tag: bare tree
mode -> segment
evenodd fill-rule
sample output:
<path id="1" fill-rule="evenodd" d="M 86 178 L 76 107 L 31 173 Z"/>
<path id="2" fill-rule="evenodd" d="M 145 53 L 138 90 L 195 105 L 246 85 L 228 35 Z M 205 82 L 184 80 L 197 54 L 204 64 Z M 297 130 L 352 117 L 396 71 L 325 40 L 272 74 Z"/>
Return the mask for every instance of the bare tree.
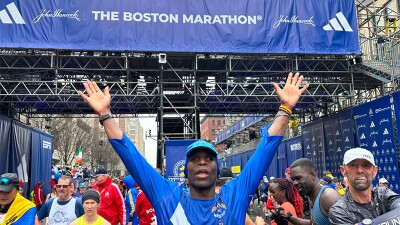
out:
<path id="1" fill-rule="evenodd" d="M 80 125 L 78 127 L 78 120 L 71 118 L 53 118 L 51 121 L 51 132 L 54 136 L 54 147 L 57 151 L 55 153 L 64 165 L 72 165 L 75 158 L 75 152 L 81 145 L 84 150 L 91 147 L 90 127 L 88 130 L 82 128 Z"/>

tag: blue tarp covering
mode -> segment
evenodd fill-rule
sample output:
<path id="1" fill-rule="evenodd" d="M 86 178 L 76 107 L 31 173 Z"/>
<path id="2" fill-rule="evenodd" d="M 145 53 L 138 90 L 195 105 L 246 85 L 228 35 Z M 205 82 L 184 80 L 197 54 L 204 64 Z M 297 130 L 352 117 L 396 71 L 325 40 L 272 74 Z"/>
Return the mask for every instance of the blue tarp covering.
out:
<path id="1" fill-rule="evenodd" d="M 359 54 L 358 33 L 356 19 L 356 9 L 354 1 L 332 0 L 321 1 L 317 0 L 237 0 L 231 3 L 224 0 L 181 1 L 151 0 L 138 0 L 133 2 L 128 0 L 113 1 L 103 0 L 87 0 L 83 2 L 79 0 L 58 1 L 50 0 L 2 0 L 0 4 L 0 46 L 7 48 L 38 48 L 106 50 L 157 51 L 192 52 L 272 53 Z"/>
<path id="2" fill-rule="evenodd" d="M 35 184 L 41 181 L 45 182 L 43 188 L 44 193 L 51 193 L 51 188 L 49 182 L 51 179 L 51 167 L 52 163 L 51 162 L 53 151 L 53 137 L 50 135 L 35 129 L 32 129 L 32 147 L 31 145 L 32 153 L 32 161 L 30 175 L 31 182 L 30 183 L 30 190 L 33 190 Z"/>
<path id="3" fill-rule="evenodd" d="M 11 139 L 11 131 L 12 119 L 5 117 L 0 115 L 0 143 L 0 156 L 1 154 L 0 161 L 0 174 L 3 174 L 8 172 L 10 160 Z"/>
<path id="4" fill-rule="evenodd" d="M 30 182 L 29 178 L 29 174 L 31 163 L 38 163 L 31 161 L 31 143 L 32 139 L 31 134 L 33 129 L 17 121 L 13 121 L 12 126 L 11 144 L 10 159 L 10 164 L 7 172 L 16 173 L 20 180 L 24 181 L 24 189 L 27 190 L 28 186 L 28 182 Z M 47 162 L 51 164 L 51 160 Z"/>
<path id="5" fill-rule="evenodd" d="M 351 109 L 344 111 L 342 111 L 334 115 L 328 117 L 324 119 L 324 126 L 326 159 L 326 169 L 334 174 L 339 177 L 341 177 L 340 166 L 343 162 L 343 158 L 345 151 L 351 148 L 355 147 L 354 139 L 354 135 L 352 126 L 352 122 Z"/>
<path id="6" fill-rule="evenodd" d="M 385 177 L 389 182 L 390 187 L 396 192 L 399 192 L 400 182 L 398 168 L 398 162 L 397 158 L 391 109 L 390 104 L 390 96 L 385 96 L 373 101 L 357 106 L 352 109 L 352 112 L 355 123 L 355 129 L 357 136 L 359 146 L 372 152 L 375 158 L 375 162 L 379 167 L 377 178 L 373 180 L 373 184 L 376 185 L 379 178 Z M 394 102 L 399 101 L 400 99 L 395 99 L 399 96 L 395 94 Z"/>
<path id="7" fill-rule="evenodd" d="M 1 155 L 0 160 L 0 174 L 9 173 L 16 173 L 23 183 L 25 197 L 28 193 L 33 190 L 33 186 L 39 181 L 45 182 L 44 189 L 47 194 L 50 190 L 49 184 L 51 177 L 52 153 L 53 149 L 52 144 L 53 140 L 53 136 L 34 129 L 19 122 L 3 116 L 0 116 L 0 133 L 2 134 L 0 137 L 1 144 L 0 151 Z"/>
<path id="8" fill-rule="evenodd" d="M 257 115 L 253 114 L 249 114 L 249 115 L 243 118 L 237 122 L 235 123 L 230 127 L 223 131 L 217 136 L 215 140 L 216 144 L 220 143 L 232 136 L 247 128 L 260 121 L 268 116 L 268 114 Z"/>

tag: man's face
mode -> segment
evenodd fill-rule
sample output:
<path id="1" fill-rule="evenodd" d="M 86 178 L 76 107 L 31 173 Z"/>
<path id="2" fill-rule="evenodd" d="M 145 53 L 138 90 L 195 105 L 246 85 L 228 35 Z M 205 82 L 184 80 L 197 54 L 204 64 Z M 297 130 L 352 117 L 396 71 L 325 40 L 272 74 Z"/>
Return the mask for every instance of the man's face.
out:
<path id="1" fill-rule="evenodd" d="M 298 167 L 293 167 L 290 172 L 290 176 L 293 181 L 293 183 L 299 192 L 299 193 L 303 195 L 308 196 L 311 194 L 314 184 L 313 180 L 317 179 L 315 175 L 312 172 L 305 169 L 301 168 L 301 166 L 296 166 Z"/>
<path id="2" fill-rule="evenodd" d="M 348 182 L 350 186 L 356 190 L 362 191 L 366 190 L 371 187 L 373 178 L 375 177 L 378 171 L 378 167 L 374 166 L 368 161 L 364 159 L 356 159 L 352 161 L 345 165 L 340 168 L 343 175 L 347 177 Z"/>
<path id="3" fill-rule="evenodd" d="M 100 185 L 101 184 L 106 180 L 107 176 L 103 174 L 102 174 L 98 175 L 98 176 L 94 178 L 96 185 Z"/>
<path id="4" fill-rule="evenodd" d="M 56 187 L 59 200 L 64 201 L 68 200 L 70 197 L 73 191 L 72 185 L 68 182 L 70 181 L 68 180 L 59 179 L 57 184 Z"/>
<path id="5" fill-rule="evenodd" d="M 18 192 L 19 191 L 15 188 L 13 188 L 11 192 L 6 192 L 0 191 L 0 205 L 4 206 L 5 205 L 10 204 L 15 198 Z"/>
<path id="6" fill-rule="evenodd" d="M 204 149 L 196 150 L 188 156 L 189 161 L 187 165 L 187 170 L 188 180 L 191 188 L 198 190 L 206 190 L 212 188 L 215 184 L 217 177 L 217 167 L 215 158 L 213 154 L 208 150 Z"/>

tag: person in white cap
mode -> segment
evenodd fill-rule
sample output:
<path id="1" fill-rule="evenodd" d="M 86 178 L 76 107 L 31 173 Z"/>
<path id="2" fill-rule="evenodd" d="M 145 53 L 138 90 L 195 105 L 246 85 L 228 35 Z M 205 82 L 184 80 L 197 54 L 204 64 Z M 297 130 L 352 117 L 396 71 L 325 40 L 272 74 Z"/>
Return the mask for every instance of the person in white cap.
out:
<path id="1" fill-rule="evenodd" d="M 377 174 L 378 168 L 375 163 L 374 157 L 370 151 L 362 148 L 353 148 L 345 152 L 343 160 L 343 164 L 340 168 L 342 175 L 348 178 L 349 185 L 347 191 L 340 200 L 333 205 L 329 211 L 329 215 L 330 223 L 334 225 L 355 224 L 365 219 L 373 219 L 385 213 L 400 207 L 400 195 L 385 187 L 377 187 L 373 188 L 372 181 Z"/>
<path id="2" fill-rule="evenodd" d="M 379 181 L 379 185 L 378 183 L 379 187 L 384 187 L 388 188 L 388 185 L 389 183 L 387 179 L 383 177 L 384 178 L 380 178 Z"/>

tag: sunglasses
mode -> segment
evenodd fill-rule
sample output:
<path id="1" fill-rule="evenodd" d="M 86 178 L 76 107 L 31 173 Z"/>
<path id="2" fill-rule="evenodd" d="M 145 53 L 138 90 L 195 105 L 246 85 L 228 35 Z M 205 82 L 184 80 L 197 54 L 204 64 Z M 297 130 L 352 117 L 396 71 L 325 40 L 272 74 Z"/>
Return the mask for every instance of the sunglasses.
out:
<path id="1" fill-rule="evenodd" d="M 3 177 L 1 178 L 0 179 L 0 185 L 12 185 L 13 183 L 13 181 L 9 178 Z"/>
<path id="2" fill-rule="evenodd" d="M 64 188 L 65 189 L 69 187 L 71 185 L 58 185 L 57 183 L 56 187 L 59 188 Z"/>

